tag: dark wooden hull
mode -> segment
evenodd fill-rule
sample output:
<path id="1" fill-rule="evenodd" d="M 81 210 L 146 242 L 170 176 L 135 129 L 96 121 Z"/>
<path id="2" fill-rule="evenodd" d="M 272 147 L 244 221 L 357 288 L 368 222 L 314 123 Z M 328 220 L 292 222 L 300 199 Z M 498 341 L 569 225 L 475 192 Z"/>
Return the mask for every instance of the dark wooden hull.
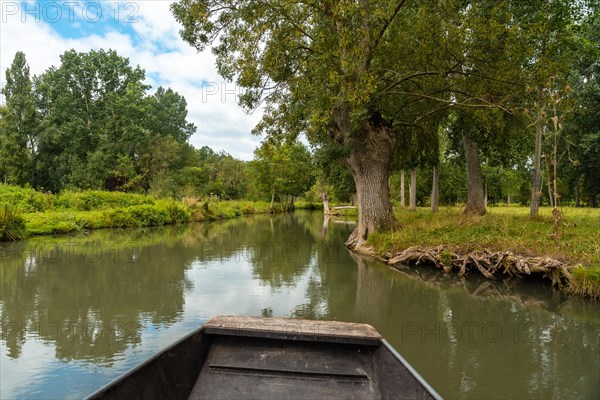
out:
<path id="1" fill-rule="evenodd" d="M 200 328 L 93 394 L 88 399 L 319 399 L 323 398 L 364 399 L 437 399 L 441 398 L 405 360 L 369 325 L 276 318 L 234 317 L 216 317 Z"/>

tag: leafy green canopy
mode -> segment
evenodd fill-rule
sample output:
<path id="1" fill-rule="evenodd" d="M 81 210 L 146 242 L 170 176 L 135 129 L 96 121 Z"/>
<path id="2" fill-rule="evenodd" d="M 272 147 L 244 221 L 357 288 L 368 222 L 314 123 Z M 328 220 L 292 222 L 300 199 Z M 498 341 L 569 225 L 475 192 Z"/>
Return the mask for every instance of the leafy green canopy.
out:
<path id="1" fill-rule="evenodd" d="M 0 178 L 1 182 L 20 184 L 33 183 L 34 176 L 31 172 L 35 162 L 35 153 L 37 142 L 37 134 L 39 122 L 39 117 L 35 105 L 32 81 L 30 77 L 30 71 L 26 61 L 25 54 L 21 52 L 17 52 L 11 65 L 6 71 L 6 83 L 2 90 L 6 103 L 4 107 L 0 108 Z"/>
<path id="2" fill-rule="evenodd" d="M 40 166 L 40 185 L 52 190 L 67 188 L 148 189 L 152 182 L 161 172 L 181 166 L 193 151 L 186 142 L 196 128 L 187 121 L 187 104 L 184 98 L 170 89 L 159 88 L 152 96 L 145 93 L 150 87 L 142 83 L 146 75 L 141 68 L 129 66 L 129 59 L 120 56 L 114 51 L 92 51 L 82 54 L 72 50 L 62 54 L 60 67 L 51 67 L 35 81 L 38 107 L 43 118 L 43 128 L 39 140 Z"/>
<path id="3" fill-rule="evenodd" d="M 355 145 L 357 136 L 363 135 L 369 125 L 393 126 L 399 134 L 426 125 L 431 117 L 452 107 L 500 107 L 507 110 L 518 108 L 527 82 L 540 71 L 540 44 L 548 44 L 576 5 L 566 1 L 495 1 L 389 0 L 371 1 L 342 0 L 310 1 L 276 0 L 253 2 L 230 0 L 181 0 L 171 6 L 173 13 L 183 26 L 182 37 L 200 51 L 212 44 L 220 74 L 247 89 L 240 99 L 241 105 L 251 109 L 266 103 L 266 115 L 256 129 L 275 136 L 305 132 L 313 143 L 332 144 L 343 154 Z"/>
<path id="4" fill-rule="evenodd" d="M 266 140 L 255 152 L 255 158 L 251 163 L 256 176 L 257 184 L 259 190 L 270 195 L 298 197 L 304 195 L 310 188 L 314 182 L 314 168 L 311 155 L 307 148 L 302 144 L 296 141 L 292 142 L 275 142 Z"/>

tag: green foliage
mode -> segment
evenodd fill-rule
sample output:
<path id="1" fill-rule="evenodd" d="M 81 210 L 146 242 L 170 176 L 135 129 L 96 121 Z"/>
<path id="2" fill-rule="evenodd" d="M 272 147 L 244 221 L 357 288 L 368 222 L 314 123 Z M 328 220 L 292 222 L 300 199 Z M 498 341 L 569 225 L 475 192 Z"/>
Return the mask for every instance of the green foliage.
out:
<path id="1" fill-rule="evenodd" d="M 571 277 L 569 281 L 568 291 L 572 293 L 596 299 L 600 299 L 600 266 L 596 265 L 591 267 L 578 266 L 571 271 Z"/>
<path id="2" fill-rule="evenodd" d="M 223 219 L 258 213 L 267 213 L 271 211 L 268 202 L 242 201 L 223 201 L 214 196 L 201 199 L 189 197 L 179 201 L 168 199 L 157 200 L 148 196 L 116 192 L 97 191 L 67 192 L 57 195 L 40 193 L 35 190 L 0 184 L 0 226 L 3 240 L 17 240 L 29 235 L 37 235 L 75 232 L 88 229 L 148 227 Z M 309 208 L 310 204 L 300 203 L 298 207 Z"/>
<path id="3" fill-rule="evenodd" d="M 172 174 L 165 171 L 161 171 L 153 177 L 153 178 L 150 182 L 148 193 L 151 196 L 158 198 L 173 198 L 178 196 L 180 190 L 180 186 L 176 182 Z"/>
<path id="4" fill-rule="evenodd" d="M 2 89 L 2 93 L 5 97 L 6 102 L 4 106 L 0 108 L 0 182 L 19 184 L 33 184 L 35 177 L 36 152 L 39 123 L 39 115 L 35 105 L 35 99 L 29 69 L 23 52 L 17 52 L 11 66 L 6 71 L 6 83 Z"/>
<path id="5" fill-rule="evenodd" d="M 134 206 L 127 209 L 128 212 L 131 216 L 138 226 L 159 226 L 164 225 L 169 222 L 169 215 L 164 207 L 147 205 L 141 205 L 137 206 Z"/>
<path id="6" fill-rule="evenodd" d="M 169 223 L 174 224 L 179 224 L 189 222 L 191 219 L 191 214 L 181 203 L 172 200 L 168 201 L 162 201 L 157 204 L 164 208 L 167 213 Z"/>
<path id="7" fill-rule="evenodd" d="M 21 214 L 11 206 L 0 202 L 0 241 L 13 241 L 23 239 L 25 236 L 25 222 Z"/>
<path id="8" fill-rule="evenodd" d="M 561 167 L 568 171 L 570 187 L 574 190 L 582 189 L 577 200 L 592 206 L 598 206 L 600 202 L 600 141 L 600 61 L 600 14 L 598 8 L 593 8 L 585 20 L 579 27 L 581 31 L 578 37 L 579 56 L 570 74 L 569 83 L 573 90 L 573 96 L 575 104 L 572 117 L 567 124 L 567 131 L 568 135 L 561 150 L 568 152 L 569 156 Z"/>
<path id="9" fill-rule="evenodd" d="M 255 159 L 252 163 L 253 170 L 256 176 L 259 190 L 261 191 L 264 199 L 270 198 L 274 193 L 276 197 L 284 196 L 294 198 L 302 195 L 309 190 L 315 180 L 315 173 L 310 152 L 304 145 L 296 141 L 292 142 L 282 142 L 264 141 L 261 146 L 255 152 Z"/>
<path id="10" fill-rule="evenodd" d="M 36 157 L 27 170 L 36 178 L 27 180 L 33 186 L 58 192 L 65 189 L 103 189 L 125 191 L 147 191 L 157 175 L 176 171 L 194 163 L 193 150 L 186 142 L 196 127 L 187 121 L 187 104 L 184 98 L 172 90 L 159 87 L 153 95 L 147 95 L 149 87 L 143 83 L 145 76 L 142 68 L 129 66 L 129 59 L 119 56 L 115 51 L 93 50 L 84 54 L 71 50 L 63 53 L 59 67 L 50 68 L 34 80 L 36 100 L 34 110 L 41 123 L 27 143 L 31 157 Z M 10 118 L 3 118 L 1 148 L 10 148 L 14 154 L 15 143 L 12 139 L 18 133 L 10 123 Z"/>
<path id="11" fill-rule="evenodd" d="M 5 203 L 10 205 L 20 212 L 24 213 L 28 213 L 44 211 L 53 208 L 56 197 L 55 195 L 41 193 L 30 188 L 24 188 L 10 185 L 0 184 L 0 203 Z"/>
<path id="12" fill-rule="evenodd" d="M 95 191 L 89 191 L 79 192 L 67 191 L 59 195 L 55 196 L 54 209 L 66 209 L 78 211 L 88 211 L 99 210 L 122 207 L 127 207 L 137 205 L 152 205 L 155 201 L 151 197 L 140 195 L 117 192 Z"/>
<path id="13" fill-rule="evenodd" d="M 395 209 L 396 214 L 405 222 L 403 228 L 391 233 L 381 233 L 370 239 L 375 248 L 393 252 L 401 251 L 416 245 L 427 247 L 443 246 L 450 251 L 467 252 L 486 248 L 495 251 L 512 251 L 517 254 L 532 255 L 542 255 L 568 261 L 571 265 L 582 264 L 587 267 L 600 265 L 600 239 L 598 235 L 598 222 L 600 218 L 600 210 L 562 207 L 565 224 L 561 228 L 562 239 L 557 244 L 552 236 L 553 222 L 551 208 L 540 208 L 541 219 L 529 220 L 528 207 L 490 207 L 487 215 L 470 218 L 463 215 L 459 207 L 442 207 L 437 214 L 432 214 L 428 209 L 418 208 L 416 212 L 410 212 L 406 209 Z"/>

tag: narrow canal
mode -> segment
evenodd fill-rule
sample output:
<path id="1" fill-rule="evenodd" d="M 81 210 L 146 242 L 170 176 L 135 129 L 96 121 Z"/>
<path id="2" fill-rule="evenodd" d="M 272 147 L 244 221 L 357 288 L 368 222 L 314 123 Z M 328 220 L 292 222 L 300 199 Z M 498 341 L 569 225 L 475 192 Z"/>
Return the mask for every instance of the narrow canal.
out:
<path id="1" fill-rule="evenodd" d="M 556 398 L 575 399 L 600 398 L 600 304 L 560 295 L 534 282 L 492 283 L 475 278 L 461 280 L 429 269 L 393 271 L 385 266 L 347 253 L 343 244 L 353 228 L 352 223 L 325 222 L 321 213 L 300 212 L 294 215 L 258 216 L 214 223 L 140 230 L 105 230 L 74 236 L 36 238 L 19 243 L 0 245 L 1 290 L 0 295 L 0 398 L 79 398 L 90 393 L 216 315 L 261 315 L 362 322 L 372 324 L 424 377 L 445 398 Z"/>

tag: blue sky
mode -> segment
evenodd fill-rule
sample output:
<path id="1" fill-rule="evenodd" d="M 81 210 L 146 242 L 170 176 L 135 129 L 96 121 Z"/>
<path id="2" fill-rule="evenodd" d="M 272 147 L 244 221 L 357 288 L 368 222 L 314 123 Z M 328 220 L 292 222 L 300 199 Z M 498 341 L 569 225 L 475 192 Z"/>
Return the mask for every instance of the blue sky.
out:
<path id="1" fill-rule="evenodd" d="M 96 33 L 98 29 L 106 31 L 115 30 L 136 38 L 132 24 L 140 22 L 137 16 L 140 7 L 139 2 L 123 2 L 82 0 L 76 1 L 61 1 L 37 0 L 31 3 L 22 2 L 20 6 L 26 18 L 42 19 L 50 25 L 61 37 L 74 39 L 84 37 Z"/>
<path id="2" fill-rule="evenodd" d="M 225 150 L 236 157 L 248 160 L 261 139 L 249 133 L 261 116 L 260 110 L 248 116 L 238 107 L 234 96 L 235 87 L 218 76 L 214 64 L 214 58 L 209 50 L 199 54 L 179 37 L 178 32 L 180 28 L 169 11 L 170 0 L 121 1 L 117 0 L 32 0 L 26 1 L 0 0 L 0 85 L 4 80 L 4 73 L 17 51 L 23 51 L 26 55 L 32 74 L 40 74 L 53 65 L 58 65 L 60 55 L 71 48 L 83 52 L 98 48 L 114 49 L 121 55 L 129 58 L 132 65 L 139 65 L 146 70 L 146 82 L 155 89 L 159 86 L 170 87 L 186 97 L 188 103 L 189 119 L 197 125 L 198 131 L 189 141 L 197 147 L 207 145 L 218 151 Z"/>

